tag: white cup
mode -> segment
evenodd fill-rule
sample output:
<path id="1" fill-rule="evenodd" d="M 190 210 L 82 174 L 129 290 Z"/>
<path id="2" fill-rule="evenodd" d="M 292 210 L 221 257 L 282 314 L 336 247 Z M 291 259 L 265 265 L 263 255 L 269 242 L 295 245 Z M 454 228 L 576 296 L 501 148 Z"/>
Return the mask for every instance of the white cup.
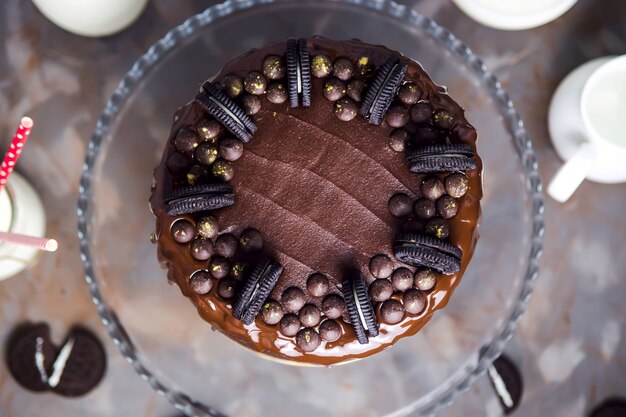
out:
<path id="1" fill-rule="evenodd" d="M 578 144 L 578 149 L 574 154 L 558 171 L 548 186 L 547 192 L 551 197 L 560 202 L 566 202 L 586 177 L 592 164 L 596 166 L 604 164 L 606 170 L 605 175 L 610 178 L 613 174 L 617 179 L 621 175 L 626 164 L 626 132 L 624 128 L 626 121 L 626 55 L 612 59 L 597 68 L 585 82 L 580 97 L 580 115 L 584 129 L 585 140 Z"/>
<path id="2" fill-rule="evenodd" d="M 108 36 L 123 30 L 137 19 L 144 9 L 148 0 L 32 0 L 38 9 L 51 21 L 58 26 L 72 33 L 84 36 L 95 37 Z"/>
<path id="3" fill-rule="evenodd" d="M 43 237 L 45 232 L 45 213 L 40 199 L 35 191 L 27 181 L 17 173 L 13 171 L 6 185 L 0 192 L 0 231 L 18 233 L 32 236 Z M 0 242 L 0 281 L 12 277 L 27 267 L 33 264 L 39 253 L 37 249 L 5 242 Z"/>

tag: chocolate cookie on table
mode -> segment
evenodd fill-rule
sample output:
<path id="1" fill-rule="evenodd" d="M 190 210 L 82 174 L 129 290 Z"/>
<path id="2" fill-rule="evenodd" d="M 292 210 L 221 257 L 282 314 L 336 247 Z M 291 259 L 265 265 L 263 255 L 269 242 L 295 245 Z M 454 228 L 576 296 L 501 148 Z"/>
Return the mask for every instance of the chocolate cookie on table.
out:
<path id="1" fill-rule="evenodd" d="M 239 344 L 272 358 L 295 364 L 328 365 L 348 362 L 381 352 L 396 340 L 417 333 L 453 292 L 473 253 L 482 194 L 481 164 L 475 148 L 477 133 L 465 118 L 463 109 L 440 87 L 434 84 L 418 63 L 384 47 L 353 41 L 337 41 L 317 37 L 287 39 L 244 54 L 227 63 L 217 75 L 204 82 L 193 100 L 176 112 L 174 126 L 154 177 L 156 186 L 149 201 L 157 220 L 158 256 L 169 277 L 195 305 L 201 317 Z"/>

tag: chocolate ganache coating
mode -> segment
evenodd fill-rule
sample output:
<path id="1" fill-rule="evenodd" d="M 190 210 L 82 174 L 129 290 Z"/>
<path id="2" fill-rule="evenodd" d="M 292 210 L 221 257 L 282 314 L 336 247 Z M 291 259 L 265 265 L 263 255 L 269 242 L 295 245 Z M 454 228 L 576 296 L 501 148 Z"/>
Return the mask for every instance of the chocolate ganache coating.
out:
<path id="1" fill-rule="evenodd" d="M 434 312 L 445 306 L 470 261 L 476 242 L 482 192 L 482 165 L 476 150 L 477 133 L 464 117 L 464 111 L 442 88 L 433 82 L 418 63 L 402 55 L 390 71 L 406 70 L 400 85 L 392 85 L 394 98 L 380 125 L 374 125 L 358 111 L 369 87 L 376 84 L 376 72 L 395 52 L 383 46 L 314 37 L 298 42 L 297 65 L 310 64 L 303 95 L 310 89 L 310 106 L 290 107 L 290 100 L 283 99 L 295 86 L 287 62 L 287 41 L 277 42 L 234 58 L 211 81 L 250 118 L 256 128 L 242 145 L 226 125 L 207 134 L 206 126 L 214 126 L 215 120 L 198 100 L 178 108 L 161 163 L 155 170 L 151 206 L 155 217 L 159 261 L 168 271 L 168 277 L 196 307 L 201 317 L 229 338 L 254 351 L 293 364 L 327 366 L 357 360 L 386 349 L 402 338 L 416 334 L 429 320 Z M 406 231 L 444 240 L 462 251 L 459 271 L 447 275 L 428 269 L 428 286 L 423 279 L 425 268 L 404 264 L 393 255 L 396 236 Z M 468 144 L 476 167 L 465 172 L 414 173 L 410 170 L 404 153 L 435 144 Z M 358 341 L 344 301 L 343 282 L 359 271 L 372 297 L 359 298 L 360 302 L 371 302 L 379 330 Z M 250 305 L 258 301 L 259 312 L 249 326 L 233 316 L 233 306 L 246 287 Z M 432 219 L 413 217 L 414 202 L 427 198 L 433 199 Z M 213 210 L 168 215 L 165 209 L 175 195 L 177 207 L 209 207 Z M 327 87 L 360 84 L 359 95 L 351 90 L 337 102 Z M 270 287 L 263 271 L 256 267 L 271 258 L 274 272 Z M 206 239 L 206 250 L 194 256 L 191 245 L 198 251 L 197 239 Z M 215 150 L 215 158 L 207 158 L 206 152 L 193 153 L 196 148 Z M 390 198 L 405 194 L 402 210 Z M 390 146 L 390 138 L 404 137 L 402 146 Z M 207 278 L 208 285 L 198 286 L 198 270 Z M 249 281 L 252 276 L 264 282 L 254 287 Z M 253 113 L 249 106 L 253 98 L 258 100 Z M 241 84 L 245 89 L 227 88 Z M 385 288 L 394 294 L 382 295 Z M 202 184 L 217 184 L 206 189 Z"/>

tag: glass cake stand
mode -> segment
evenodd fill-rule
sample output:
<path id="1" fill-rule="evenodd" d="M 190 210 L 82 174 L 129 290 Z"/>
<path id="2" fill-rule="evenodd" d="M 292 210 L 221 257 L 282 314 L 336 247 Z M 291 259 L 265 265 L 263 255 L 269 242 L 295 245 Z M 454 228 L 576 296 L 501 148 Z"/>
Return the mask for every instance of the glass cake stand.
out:
<path id="1" fill-rule="evenodd" d="M 389 1 L 285 1 L 227 1 L 187 20 L 150 48 L 125 75 L 106 106 L 90 141 L 81 180 L 78 210 L 82 260 L 94 303 L 115 344 L 140 376 L 184 413 L 200 416 L 310 416 L 431 415 L 450 403 L 480 377 L 511 337 L 529 299 L 542 250 L 544 202 L 532 142 L 506 91 L 475 54 L 449 31 L 411 9 Z M 175 108 L 191 99 L 201 82 L 216 72 L 226 61 L 250 49 L 291 36 L 308 36 L 316 34 L 336 39 L 358 38 L 369 43 L 383 44 L 419 61 L 438 84 L 446 85 L 456 101 L 467 109 L 467 117 L 480 133 L 478 148 L 484 162 L 485 193 L 479 244 L 469 268 L 451 301 L 421 332 L 368 359 L 328 369 L 291 366 L 272 362 L 236 345 L 199 318 L 192 304 L 180 294 L 178 287 L 166 285 L 166 272 L 160 269 L 150 237 L 156 226 L 147 206 L 152 173 L 161 155 Z"/>

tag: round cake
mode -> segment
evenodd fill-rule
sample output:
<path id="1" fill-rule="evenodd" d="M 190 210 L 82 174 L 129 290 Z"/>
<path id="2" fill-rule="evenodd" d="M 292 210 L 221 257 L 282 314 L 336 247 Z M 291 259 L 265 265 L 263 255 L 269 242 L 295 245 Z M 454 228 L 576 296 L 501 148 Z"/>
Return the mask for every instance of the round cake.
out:
<path id="1" fill-rule="evenodd" d="M 204 320 L 240 345 L 276 359 L 304 365 L 331 365 L 360 359 L 382 351 L 404 337 L 416 334 L 438 309 L 444 308 L 471 259 L 476 242 L 482 192 L 481 162 L 476 152 L 477 133 L 464 117 L 464 111 L 448 94 L 446 88 L 434 84 L 419 63 L 381 46 L 315 37 L 308 39 L 290 39 L 247 52 L 226 64 L 219 74 L 202 84 L 194 100 L 177 110 L 161 163 L 155 171 L 150 204 L 155 217 L 159 261 L 168 271 L 168 278 L 191 300 Z"/>

